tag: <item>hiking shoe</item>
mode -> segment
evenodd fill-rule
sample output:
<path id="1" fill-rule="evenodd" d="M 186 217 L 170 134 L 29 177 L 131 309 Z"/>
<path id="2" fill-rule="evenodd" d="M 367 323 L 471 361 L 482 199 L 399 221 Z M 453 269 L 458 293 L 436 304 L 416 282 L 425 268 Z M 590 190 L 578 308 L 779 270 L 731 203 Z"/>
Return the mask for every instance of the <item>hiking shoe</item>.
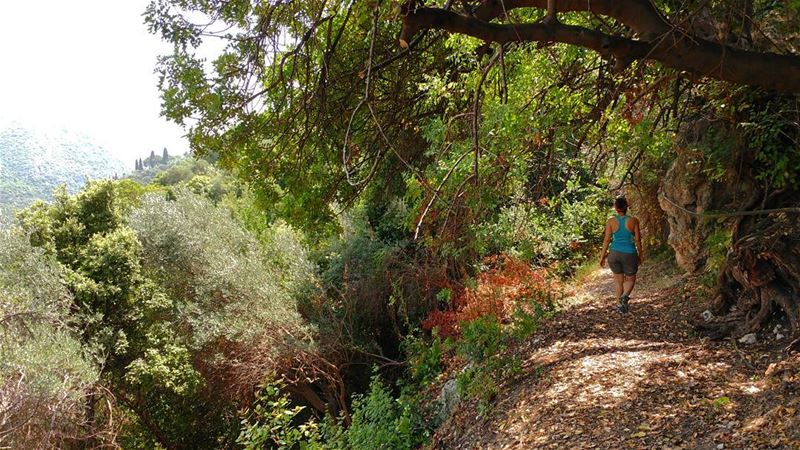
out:
<path id="1" fill-rule="evenodd" d="M 622 314 L 626 314 L 629 310 L 628 306 L 629 298 L 628 296 L 623 296 L 621 297 L 620 298 L 620 302 L 617 308 L 617 311 Z"/>

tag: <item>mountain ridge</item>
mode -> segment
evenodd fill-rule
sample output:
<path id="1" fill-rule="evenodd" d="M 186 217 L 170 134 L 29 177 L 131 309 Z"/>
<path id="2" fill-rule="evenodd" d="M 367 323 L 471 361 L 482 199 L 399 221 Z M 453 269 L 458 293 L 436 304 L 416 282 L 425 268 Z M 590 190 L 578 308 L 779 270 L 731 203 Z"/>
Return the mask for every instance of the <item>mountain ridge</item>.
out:
<path id="1" fill-rule="evenodd" d="M 12 217 L 15 210 L 26 207 L 36 200 L 51 200 L 54 187 L 64 184 L 69 192 L 75 193 L 89 180 L 122 176 L 126 171 L 124 163 L 114 156 L 106 149 L 97 143 L 89 136 L 66 129 L 55 129 L 41 130 L 15 123 L 0 126 L 0 219 L 8 220 Z"/>

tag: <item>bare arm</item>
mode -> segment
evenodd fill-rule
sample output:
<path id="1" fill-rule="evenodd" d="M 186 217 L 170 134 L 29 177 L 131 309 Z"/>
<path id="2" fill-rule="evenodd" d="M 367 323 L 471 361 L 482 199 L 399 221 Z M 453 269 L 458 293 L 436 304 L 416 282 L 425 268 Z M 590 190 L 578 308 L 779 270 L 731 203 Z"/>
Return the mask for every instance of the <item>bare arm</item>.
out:
<path id="1" fill-rule="evenodd" d="M 606 224 L 604 238 L 602 246 L 600 261 L 601 267 L 604 267 L 608 251 L 608 248 L 611 240 L 612 230 L 611 222 L 609 220 Z"/>
<path id="2" fill-rule="evenodd" d="M 640 263 L 644 262 L 645 258 L 641 239 L 640 224 L 638 218 L 634 224 L 634 229 L 635 243 Z"/>

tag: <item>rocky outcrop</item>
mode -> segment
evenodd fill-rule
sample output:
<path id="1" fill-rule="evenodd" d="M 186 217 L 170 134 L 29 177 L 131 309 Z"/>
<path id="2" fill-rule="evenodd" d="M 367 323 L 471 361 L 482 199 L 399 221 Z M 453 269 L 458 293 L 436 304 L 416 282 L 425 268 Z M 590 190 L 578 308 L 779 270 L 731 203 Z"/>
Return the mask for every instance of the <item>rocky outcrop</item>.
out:
<path id="1" fill-rule="evenodd" d="M 707 123 L 699 122 L 684 130 L 676 142 L 677 156 L 662 182 L 659 191 L 659 203 L 666 215 L 670 228 L 668 243 L 674 250 L 678 264 L 690 274 L 702 269 L 708 256 L 705 241 L 714 230 L 714 224 L 711 220 L 695 215 L 716 210 L 736 210 L 750 208 L 757 195 L 757 188 L 747 174 L 739 173 L 737 163 L 741 163 L 743 153 L 740 144 L 733 136 L 724 144 L 719 143 L 719 138 L 707 143 L 708 135 L 720 135 L 720 130 L 714 132 Z M 730 167 L 713 166 L 706 161 L 702 148 L 710 145 L 727 145 L 730 156 L 729 161 Z"/>
<path id="2" fill-rule="evenodd" d="M 447 419 L 452 411 L 459 402 L 460 398 L 457 387 L 457 381 L 454 379 L 450 379 L 443 386 L 438 399 L 438 410 L 437 417 L 439 421 L 443 421 Z"/>
<path id="3" fill-rule="evenodd" d="M 713 184 L 703 172 L 702 158 L 695 152 L 683 152 L 676 159 L 664 178 L 659 193 L 659 202 L 662 209 L 666 213 L 670 231 L 667 243 L 674 249 L 678 265 L 688 272 L 695 272 L 704 266 L 707 255 L 703 244 L 711 229 L 699 218 L 685 212 L 681 208 L 694 212 L 701 213 L 709 209 L 712 205 Z"/>

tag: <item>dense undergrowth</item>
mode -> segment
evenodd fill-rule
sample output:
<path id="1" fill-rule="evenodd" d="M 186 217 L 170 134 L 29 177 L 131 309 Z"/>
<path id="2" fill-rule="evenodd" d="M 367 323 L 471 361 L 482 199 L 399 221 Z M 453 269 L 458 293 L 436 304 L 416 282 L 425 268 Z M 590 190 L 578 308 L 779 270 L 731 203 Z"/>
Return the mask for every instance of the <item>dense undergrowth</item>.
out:
<path id="1" fill-rule="evenodd" d="M 566 242 L 591 237 L 595 222 L 584 229 L 562 226 L 540 235 L 540 246 L 518 247 L 543 223 L 535 217 L 570 215 L 571 208 L 588 208 L 599 217 L 601 205 L 593 195 L 560 211 L 545 203 L 524 208 L 528 221 L 510 222 L 505 211 L 480 231 L 473 254 L 483 255 L 475 266 L 459 264 L 454 275 L 446 271 L 448 263 L 411 239 L 406 224 L 409 208 L 399 201 L 372 223 L 367 202 L 342 215 L 338 230 L 314 241 L 286 223 L 265 218 L 246 187 L 204 160 L 178 160 L 144 186 L 130 180 L 92 182 L 76 195 L 57 190 L 53 203 L 40 202 L 19 213 L 16 226 L 3 232 L 2 258 L 3 316 L 3 358 L 4 398 L 23 400 L 4 409 L 4 441 L 14 445 L 59 446 L 119 444 L 127 448 L 161 447 L 414 448 L 422 444 L 445 416 L 432 393 L 452 378 L 461 397 L 475 400 L 486 414 L 500 384 L 520 367 L 508 350 L 534 333 L 542 319 L 555 311 L 560 293 L 557 271 L 530 263 L 551 263 L 549 252 Z M 496 242 L 490 250 L 480 249 L 480 239 Z M 581 261 L 581 252 L 568 253 L 572 261 Z"/>

